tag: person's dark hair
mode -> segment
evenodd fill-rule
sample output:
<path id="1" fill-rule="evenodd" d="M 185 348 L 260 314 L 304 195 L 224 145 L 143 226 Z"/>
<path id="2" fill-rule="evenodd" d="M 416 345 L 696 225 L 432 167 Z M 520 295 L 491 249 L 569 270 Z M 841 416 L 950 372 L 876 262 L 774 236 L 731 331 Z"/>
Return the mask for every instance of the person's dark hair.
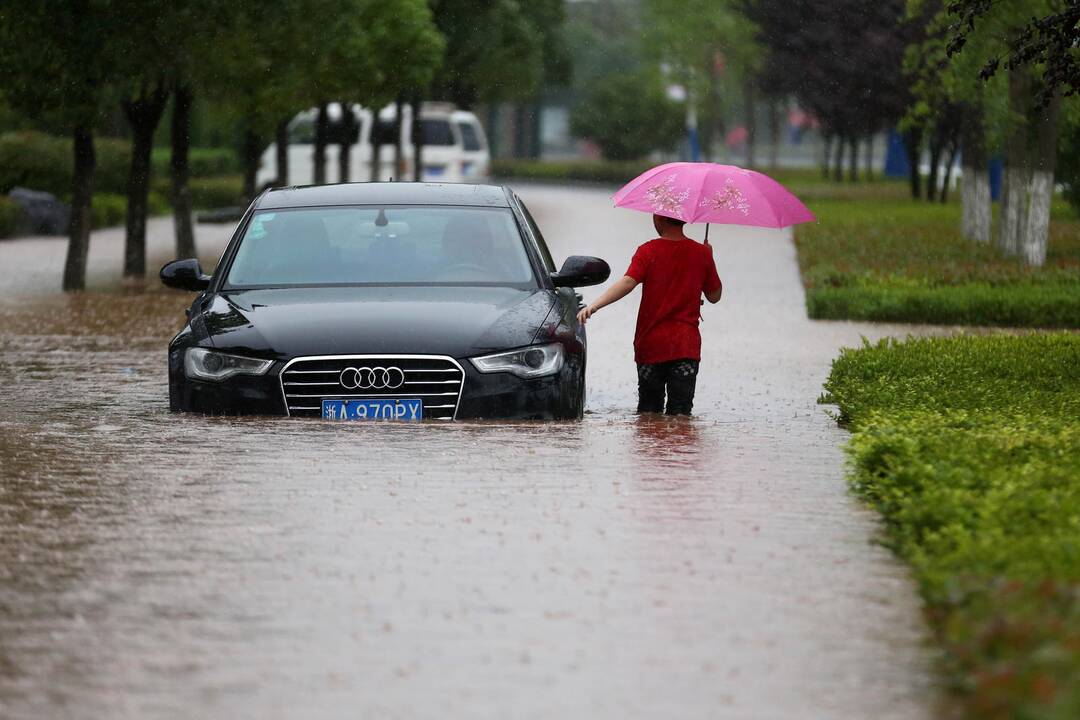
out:
<path id="1" fill-rule="evenodd" d="M 682 227 L 686 224 L 685 221 L 678 219 L 660 215 L 658 216 L 663 224 L 669 225 L 673 227 Z"/>

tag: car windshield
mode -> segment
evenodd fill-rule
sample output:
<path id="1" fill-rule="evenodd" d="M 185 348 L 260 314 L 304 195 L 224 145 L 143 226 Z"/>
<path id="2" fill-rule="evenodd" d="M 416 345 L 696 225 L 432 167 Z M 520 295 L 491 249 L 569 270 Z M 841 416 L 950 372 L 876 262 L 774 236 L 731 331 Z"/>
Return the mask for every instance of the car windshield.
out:
<path id="1" fill-rule="evenodd" d="M 257 212 L 250 221 L 228 273 L 228 287 L 251 287 L 292 285 L 407 284 L 432 284 L 536 286 L 536 279 L 515 220 L 508 209 L 441 206 L 376 207 L 356 207 L 295 209 Z"/>
<path id="2" fill-rule="evenodd" d="M 421 124 L 423 139 L 423 144 L 431 146 L 451 146 L 456 144 L 449 120 L 435 119 L 422 119 Z"/>

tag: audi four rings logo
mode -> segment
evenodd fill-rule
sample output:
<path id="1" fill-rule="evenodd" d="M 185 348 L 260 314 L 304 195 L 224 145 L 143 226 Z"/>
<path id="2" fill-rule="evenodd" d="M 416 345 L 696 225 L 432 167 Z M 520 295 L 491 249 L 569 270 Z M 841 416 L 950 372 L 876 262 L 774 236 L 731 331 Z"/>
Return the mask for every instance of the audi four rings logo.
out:
<path id="1" fill-rule="evenodd" d="M 352 390 L 359 389 L 365 390 L 392 389 L 400 388 L 404 384 L 405 378 L 404 373 L 399 367 L 364 367 L 360 368 L 348 367 L 343 370 L 339 377 L 339 382 L 344 388 Z"/>

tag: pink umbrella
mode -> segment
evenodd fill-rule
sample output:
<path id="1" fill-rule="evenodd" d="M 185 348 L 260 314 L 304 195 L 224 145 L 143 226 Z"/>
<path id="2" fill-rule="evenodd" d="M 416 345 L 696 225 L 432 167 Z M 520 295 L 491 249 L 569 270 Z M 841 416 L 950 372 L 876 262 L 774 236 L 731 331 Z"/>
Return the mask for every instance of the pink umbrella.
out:
<path id="1" fill-rule="evenodd" d="M 780 184 L 763 174 L 733 166 L 710 163 L 676 162 L 656 167 L 643 173 L 626 185 L 614 195 L 615 206 L 657 214 L 682 220 L 688 223 L 710 223 L 780 228 L 817 219 L 803 203 Z"/>

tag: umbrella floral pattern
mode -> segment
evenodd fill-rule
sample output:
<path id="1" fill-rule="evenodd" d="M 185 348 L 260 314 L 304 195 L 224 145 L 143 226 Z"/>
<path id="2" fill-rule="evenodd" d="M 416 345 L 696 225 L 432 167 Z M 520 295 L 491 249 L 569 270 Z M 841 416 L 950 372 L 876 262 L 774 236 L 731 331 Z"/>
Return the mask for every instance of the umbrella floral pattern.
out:
<path id="1" fill-rule="evenodd" d="M 723 189 L 715 192 L 712 196 L 706 197 L 701 200 L 700 207 L 716 210 L 728 210 L 740 212 L 743 216 L 749 216 L 751 205 L 742 192 L 729 177 Z"/>
<path id="2" fill-rule="evenodd" d="M 689 189 L 684 188 L 676 191 L 675 184 L 678 175 L 673 173 L 660 183 L 649 187 L 645 194 L 646 198 L 652 205 L 655 212 L 663 214 L 669 214 L 680 219 L 684 219 L 684 209 L 683 205 L 689 197 L 690 193 Z"/>

